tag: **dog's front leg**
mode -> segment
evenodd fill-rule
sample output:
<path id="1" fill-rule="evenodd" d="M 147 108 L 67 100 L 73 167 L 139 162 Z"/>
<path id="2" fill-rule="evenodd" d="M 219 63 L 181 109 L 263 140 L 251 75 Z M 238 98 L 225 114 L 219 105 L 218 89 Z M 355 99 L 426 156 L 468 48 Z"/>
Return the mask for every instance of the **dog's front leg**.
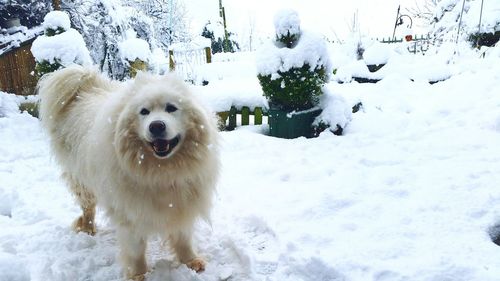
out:
<path id="1" fill-rule="evenodd" d="M 146 242 L 145 238 L 133 232 L 132 228 L 124 227 L 119 227 L 117 231 L 118 237 L 119 242 L 121 247 L 121 257 L 126 273 L 126 277 L 133 280 L 137 281 L 144 280 L 144 275 L 147 271 L 147 267 L 145 258 Z"/>
<path id="2" fill-rule="evenodd" d="M 192 245 L 192 237 L 190 229 L 189 231 L 178 231 L 175 233 L 170 235 L 170 242 L 171 246 L 175 252 L 180 262 L 186 264 L 188 267 L 197 272 L 205 271 L 206 262 L 202 258 L 197 256 L 194 251 Z"/>

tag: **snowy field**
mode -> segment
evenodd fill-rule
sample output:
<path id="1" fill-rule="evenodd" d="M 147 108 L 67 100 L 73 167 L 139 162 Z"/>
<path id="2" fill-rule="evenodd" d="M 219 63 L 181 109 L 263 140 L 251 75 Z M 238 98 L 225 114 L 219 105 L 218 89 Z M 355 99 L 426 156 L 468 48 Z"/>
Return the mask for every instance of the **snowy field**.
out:
<path id="1" fill-rule="evenodd" d="M 362 101 L 364 108 L 354 115 L 341 138 L 327 132 L 314 139 L 279 139 L 266 136 L 267 127 L 242 127 L 232 132 L 221 132 L 223 168 L 211 225 L 199 223 L 196 238 L 199 251 L 209 262 L 206 272 L 197 274 L 180 265 L 158 238 L 152 238 L 147 256 L 151 270 L 147 280 L 217 280 L 328 281 L 332 280 L 361 281 L 417 280 L 434 281 L 500 281 L 500 247 L 491 242 L 490 232 L 500 221 L 500 53 L 498 47 L 485 60 L 470 56 L 457 59 L 450 67 L 451 79 L 432 85 L 393 72 L 377 84 L 329 83 L 327 89 L 351 102 Z M 0 281 L 123 280 L 117 256 L 118 249 L 114 230 L 103 214 L 97 214 L 98 233 L 95 237 L 72 233 L 70 225 L 80 212 L 59 176 L 60 171 L 49 151 L 48 141 L 37 120 L 26 113 L 4 112 L 7 116 L 0 118 L 0 259 Z M 206 98 L 217 86 L 229 93 L 259 88 L 255 78 L 246 67 L 239 73 L 248 73 L 248 77 L 219 77 L 206 87 L 194 87 Z M 0 108 L 10 108 L 11 96 L 0 92 Z M 250 59 L 226 64 L 244 68 Z M 224 63 L 213 65 L 224 70 Z"/>

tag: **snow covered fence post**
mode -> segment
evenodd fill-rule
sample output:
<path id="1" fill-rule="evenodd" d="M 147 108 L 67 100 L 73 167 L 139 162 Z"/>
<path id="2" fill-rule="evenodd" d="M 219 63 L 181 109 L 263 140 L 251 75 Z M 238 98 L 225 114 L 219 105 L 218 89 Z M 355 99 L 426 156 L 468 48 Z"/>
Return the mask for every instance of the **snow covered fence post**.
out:
<path id="1" fill-rule="evenodd" d="M 51 11 L 44 18 L 43 24 L 44 30 L 44 35 L 37 37 L 31 46 L 31 51 L 36 61 L 36 66 L 35 68 L 37 76 L 40 77 L 47 73 L 49 73 L 72 64 L 87 65 L 91 65 L 92 61 L 90 57 L 89 52 L 81 35 L 78 31 L 72 28 L 69 17 L 65 12 L 59 11 Z"/>
<path id="2" fill-rule="evenodd" d="M 285 138 L 295 138 L 300 136 L 313 137 L 315 133 L 312 124 L 317 116 L 321 113 L 319 102 L 323 92 L 322 88 L 329 79 L 332 69 L 325 43 L 321 36 L 300 30 L 300 18 L 295 10 L 284 10 L 277 13 L 274 18 L 274 22 L 276 30 L 276 40 L 262 47 L 257 54 L 257 60 L 258 78 L 264 94 L 269 102 L 269 115 L 270 135 Z"/>

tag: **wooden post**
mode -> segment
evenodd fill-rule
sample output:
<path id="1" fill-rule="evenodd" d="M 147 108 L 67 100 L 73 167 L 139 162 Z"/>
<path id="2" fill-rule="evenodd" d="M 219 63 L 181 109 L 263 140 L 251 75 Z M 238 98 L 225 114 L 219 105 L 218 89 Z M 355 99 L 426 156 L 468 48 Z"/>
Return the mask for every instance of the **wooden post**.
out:
<path id="1" fill-rule="evenodd" d="M 211 47 L 210 49 L 210 47 L 206 47 L 205 49 L 206 59 L 207 63 L 211 63 L 212 59 Z"/>
<path id="2" fill-rule="evenodd" d="M 56 10 L 60 10 L 60 0 L 54 0 L 52 1 L 53 5 L 53 9 Z"/>
<path id="3" fill-rule="evenodd" d="M 222 16 L 224 31 L 224 43 L 223 52 L 229 52 L 229 38 L 228 40 L 229 35 L 227 29 L 225 12 L 225 8 L 222 5 L 222 0 L 219 0 L 219 13 L 221 18 Z"/>
<path id="4" fill-rule="evenodd" d="M 169 68 L 171 72 L 175 71 L 175 67 L 174 54 L 173 50 L 169 50 Z"/>
<path id="5" fill-rule="evenodd" d="M 249 107 L 245 106 L 241 108 L 241 125 L 249 125 L 249 119 L 250 111 Z"/>
<path id="6" fill-rule="evenodd" d="M 262 120 L 263 112 L 261 107 L 256 107 L 254 111 L 254 124 L 256 125 L 260 125 L 262 124 Z"/>
<path id="7" fill-rule="evenodd" d="M 225 130 L 226 128 L 226 123 L 229 115 L 229 111 L 225 111 L 223 112 L 218 112 L 217 114 L 219 118 L 218 126 L 220 130 Z"/>
<path id="8" fill-rule="evenodd" d="M 129 63 L 129 67 L 130 77 L 133 78 L 136 76 L 138 71 L 145 71 L 147 68 L 147 63 L 137 58 L 132 62 L 128 61 Z"/>
<path id="9" fill-rule="evenodd" d="M 237 111 L 235 107 L 233 106 L 232 106 L 229 113 L 229 123 L 227 127 L 228 130 L 232 130 L 236 128 L 237 124 Z"/>

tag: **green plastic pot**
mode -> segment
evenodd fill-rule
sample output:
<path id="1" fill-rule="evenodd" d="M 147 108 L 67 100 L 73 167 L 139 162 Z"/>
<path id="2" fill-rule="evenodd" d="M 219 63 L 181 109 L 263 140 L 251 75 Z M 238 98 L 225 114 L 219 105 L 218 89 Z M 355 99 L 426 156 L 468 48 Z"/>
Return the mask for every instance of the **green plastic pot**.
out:
<path id="1" fill-rule="evenodd" d="M 312 124 L 317 116 L 321 113 L 322 109 L 311 109 L 303 111 L 297 112 L 290 112 L 282 110 L 276 109 L 268 109 L 269 117 L 269 123 L 270 135 L 276 137 L 288 139 L 291 139 L 304 136 L 302 137 L 310 138 L 315 136 L 315 133 Z"/>

